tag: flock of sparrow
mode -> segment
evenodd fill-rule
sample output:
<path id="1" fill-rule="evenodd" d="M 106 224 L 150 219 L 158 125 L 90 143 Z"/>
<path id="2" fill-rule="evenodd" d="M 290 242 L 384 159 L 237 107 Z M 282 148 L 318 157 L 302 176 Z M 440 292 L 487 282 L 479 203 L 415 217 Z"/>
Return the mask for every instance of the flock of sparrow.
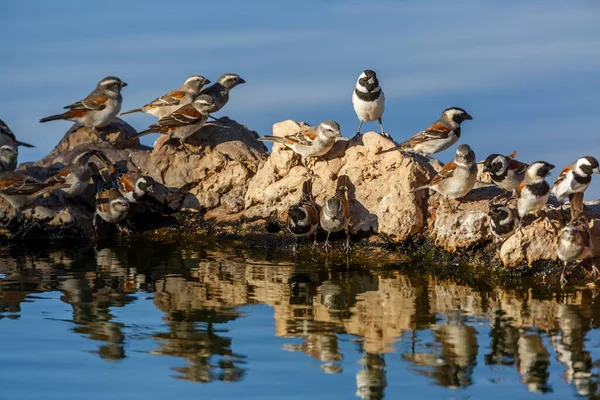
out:
<path id="1" fill-rule="evenodd" d="M 116 167 L 101 150 L 89 150 L 75 157 L 72 162 L 43 181 L 14 171 L 17 165 L 18 146 L 33 146 L 18 141 L 5 123 L 0 120 L 0 194 L 18 211 L 43 194 L 54 192 L 62 199 L 81 195 L 92 179 L 96 188 L 96 216 L 109 223 L 117 224 L 126 218 L 130 203 L 134 203 L 152 191 L 154 181 L 139 171 L 128 171 L 126 167 Z M 590 156 L 584 156 L 564 168 L 552 188 L 545 179 L 555 166 L 540 160 L 528 165 L 515 159 L 515 153 L 509 155 L 491 154 L 483 163 L 483 170 L 489 173 L 493 182 L 511 196 L 500 202 L 493 201 L 490 212 L 491 230 L 497 238 L 506 239 L 520 229 L 526 216 L 542 212 L 552 192 L 561 201 L 582 193 L 590 186 L 592 173 L 600 173 L 598 161 Z M 324 248 L 329 248 L 329 233 L 346 231 L 346 251 L 350 250 L 348 231 L 350 217 L 347 193 L 347 176 L 339 177 L 334 195 L 321 207 L 313 200 L 309 162 L 327 154 L 341 134 L 340 126 L 336 121 L 328 120 L 289 136 L 266 136 L 258 140 L 279 143 L 298 154 L 310 177 L 304 184 L 300 202 L 289 207 L 287 228 L 297 238 L 315 235 L 319 225 L 328 233 Z M 191 76 L 178 88 L 139 108 L 121 114 L 143 112 L 157 117 L 158 121 L 134 136 L 138 137 L 151 133 L 165 134 L 176 140 L 187 153 L 185 141 L 202 127 L 213 114 L 223 108 L 228 101 L 230 89 L 246 82 L 237 74 L 223 74 L 214 85 L 204 88 L 210 81 L 202 76 Z M 44 118 L 39 121 L 69 120 L 90 128 L 97 134 L 115 119 L 121 110 L 122 101 L 121 90 L 127 84 L 116 77 L 107 77 L 84 99 L 65 107 L 65 112 Z M 399 145 L 379 153 L 385 154 L 399 150 L 421 162 L 454 145 L 461 137 L 461 123 L 472 118 L 463 108 L 451 107 L 444 110 L 438 120 Z M 471 191 L 477 180 L 478 169 L 475 154 L 468 145 L 462 144 L 457 148 L 455 158 L 444 166 L 427 184 L 412 191 L 431 189 L 445 197 L 453 212 L 460 206 L 460 199 Z M 385 110 L 385 97 L 375 71 L 365 70 L 358 78 L 352 96 L 352 102 L 359 121 L 357 137 L 364 122 L 379 122 L 382 136 L 391 137 L 384 131 L 382 118 Z M 588 223 L 582 213 L 575 213 L 560 234 L 558 256 L 565 264 L 591 257 L 591 241 Z M 458 206 L 452 209 L 449 198 L 457 200 Z M 566 281 L 564 268 L 560 282 Z M 90 162 L 93 156 L 98 162 Z M 295 253 L 299 244 L 296 239 Z"/>

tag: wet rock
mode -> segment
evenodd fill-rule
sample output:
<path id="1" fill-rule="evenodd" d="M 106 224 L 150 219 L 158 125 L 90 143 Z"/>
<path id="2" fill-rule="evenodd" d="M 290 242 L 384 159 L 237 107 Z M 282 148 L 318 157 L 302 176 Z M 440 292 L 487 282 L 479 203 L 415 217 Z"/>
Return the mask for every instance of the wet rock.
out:
<path id="1" fill-rule="evenodd" d="M 411 190 L 427 182 L 435 172 L 428 164 L 424 165 L 399 152 L 377 155 L 379 151 L 395 146 L 394 142 L 374 132 L 368 132 L 357 140 L 338 140 L 329 153 L 314 163 L 311 169 L 315 176 L 313 184 L 313 192 L 319 205 L 334 194 L 337 177 L 345 174 L 348 178 L 351 225 L 351 232 L 376 232 L 391 236 L 396 240 L 401 241 L 421 231 L 425 222 L 424 208 L 427 198 L 420 193 L 412 193 Z M 295 154 L 280 144 L 274 144 L 272 154 L 262 167 L 251 180 L 245 196 L 245 216 L 252 217 L 274 215 L 284 218 L 288 207 L 299 200 L 302 182 L 307 179 L 306 171 Z M 272 133 L 276 136 L 285 136 L 296 132 L 303 126 L 293 121 L 285 121 L 274 125 Z"/>

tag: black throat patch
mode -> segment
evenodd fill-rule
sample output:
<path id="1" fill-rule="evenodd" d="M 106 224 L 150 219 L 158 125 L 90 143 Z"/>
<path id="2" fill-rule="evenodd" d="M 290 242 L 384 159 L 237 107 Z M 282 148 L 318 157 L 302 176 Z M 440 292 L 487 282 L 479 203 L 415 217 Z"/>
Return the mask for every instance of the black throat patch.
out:
<path id="1" fill-rule="evenodd" d="M 381 90 L 374 92 L 364 92 L 358 90 L 358 89 L 354 89 L 357 96 L 360 100 L 368 102 L 372 102 L 376 100 L 380 97 L 381 93 Z"/>
<path id="2" fill-rule="evenodd" d="M 538 183 L 528 184 L 527 187 L 532 194 L 538 197 L 546 196 L 545 195 L 549 193 L 550 188 L 548 183 L 544 180 Z"/>

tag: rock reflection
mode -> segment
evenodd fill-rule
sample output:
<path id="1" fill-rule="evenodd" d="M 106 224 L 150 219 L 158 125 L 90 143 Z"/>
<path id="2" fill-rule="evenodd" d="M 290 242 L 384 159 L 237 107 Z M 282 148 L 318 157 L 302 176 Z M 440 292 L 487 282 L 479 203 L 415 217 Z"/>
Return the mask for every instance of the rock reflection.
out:
<path id="1" fill-rule="evenodd" d="M 44 292 L 60 292 L 60 299 L 72 307 L 71 330 L 97 344 L 95 354 L 109 362 L 127 357 L 127 344 L 133 340 L 152 340 L 150 354 L 178 358 L 180 364 L 172 369 L 174 377 L 195 382 L 241 381 L 252 366 L 247 363 L 247 356 L 236 351 L 236 332 L 231 330 L 234 321 L 245 317 L 245 305 L 268 304 L 273 311 L 275 335 L 285 339 L 283 349 L 318 361 L 319 368 L 326 374 L 351 373 L 356 375 L 356 396 L 365 399 L 382 399 L 388 383 L 386 360 L 399 359 L 415 374 L 445 388 L 465 388 L 477 383 L 477 370 L 485 368 L 495 371 L 516 370 L 524 387 L 533 392 L 551 392 L 559 377 L 550 375 L 551 363 L 561 363 L 562 377 L 579 396 L 597 396 L 599 389 L 594 367 L 600 362 L 592 360 L 585 335 L 600 322 L 600 306 L 595 305 L 592 292 L 581 291 L 560 295 L 539 289 L 505 289 L 463 284 L 433 276 L 402 273 L 388 270 L 375 272 L 359 266 L 288 263 L 272 263 L 267 255 L 247 254 L 238 250 L 217 251 L 178 245 L 150 245 L 144 247 L 82 248 L 64 252 L 33 252 L 12 248 L 2 250 L 0 257 L 0 318 L 20 318 L 22 302 L 35 301 L 32 294 Z M 163 313 L 161 323 L 149 328 L 132 327 L 115 317 L 115 309 L 129 306 L 138 300 L 140 292 L 150 292 L 154 306 Z M 347 360 L 356 360 L 355 345 L 359 346 L 358 365 Z M 484 363 L 476 363 L 482 349 Z"/>

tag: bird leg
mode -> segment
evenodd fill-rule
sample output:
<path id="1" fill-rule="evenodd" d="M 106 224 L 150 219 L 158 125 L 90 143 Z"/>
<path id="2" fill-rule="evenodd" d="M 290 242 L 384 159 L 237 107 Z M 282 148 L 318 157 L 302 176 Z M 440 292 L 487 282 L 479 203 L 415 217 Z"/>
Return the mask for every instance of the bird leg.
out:
<path id="1" fill-rule="evenodd" d="M 566 276 L 565 278 L 565 273 L 567 265 L 567 262 L 564 262 L 563 268 L 561 273 L 560 280 L 561 287 L 563 287 L 566 285 L 567 281 Z"/>
<path id="2" fill-rule="evenodd" d="M 313 172 L 308 168 L 308 164 L 310 161 L 311 160 L 307 160 L 303 157 L 302 159 L 301 157 L 301 161 L 303 165 L 307 172 L 308 176 L 308 177 L 312 179 L 314 176 Z"/>
<path id="3" fill-rule="evenodd" d="M 317 244 L 317 230 L 315 230 L 314 235 L 314 241 L 312 246 L 311 247 L 311 252 L 314 252 L 316 250 Z"/>
<path id="4" fill-rule="evenodd" d="M 330 232 L 328 230 L 326 240 L 323 246 L 323 248 L 325 252 L 329 252 L 329 250 L 332 246 L 329 243 Z"/>
<path id="5" fill-rule="evenodd" d="M 355 138 L 359 136 L 360 136 L 361 132 L 361 130 L 363 122 L 361 119 L 360 121 Z"/>
<path id="6" fill-rule="evenodd" d="M 385 133 L 384 128 L 382 122 L 382 118 L 379 118 L 378 121 L 380 125 L 381 133 L 382 136 L 387 138 L 390 139 L 391 139 L 391 135 Z"/>
<path id="7" fill-rule="evenodd" d="M 449 198 L 445 196 L 444 197 L 447 203 L 449 210 L 450 208 L 451 213 L 453 213 L 457 210 L 454 208 L 453 208 Z"/>
<path id="8" fill-rule="evenodd" d="M 350 237 L 349 233 L 349 229 L 347 228 L 345 229 L 346 237 L 346 243 L 345 247 L 346 253 L 347 254 L 352 250 Z"/>
<path id="9" fill-rule="evenodd" d="M 296 235 L 294 242 L 292 250 L 293 250 L 293 254 L 296 256 L 298 255 L 299 241 L 299 239 Z"/>
<path id="10" fill-rule="evenodd" d="M 593 264 L 591 266 L 592 270 L 589 275 L 590 276 L 593 278 L 597 278 L 596 277 L 600 272 L 600 270 L 595 266 L 597 265 Z"/>

